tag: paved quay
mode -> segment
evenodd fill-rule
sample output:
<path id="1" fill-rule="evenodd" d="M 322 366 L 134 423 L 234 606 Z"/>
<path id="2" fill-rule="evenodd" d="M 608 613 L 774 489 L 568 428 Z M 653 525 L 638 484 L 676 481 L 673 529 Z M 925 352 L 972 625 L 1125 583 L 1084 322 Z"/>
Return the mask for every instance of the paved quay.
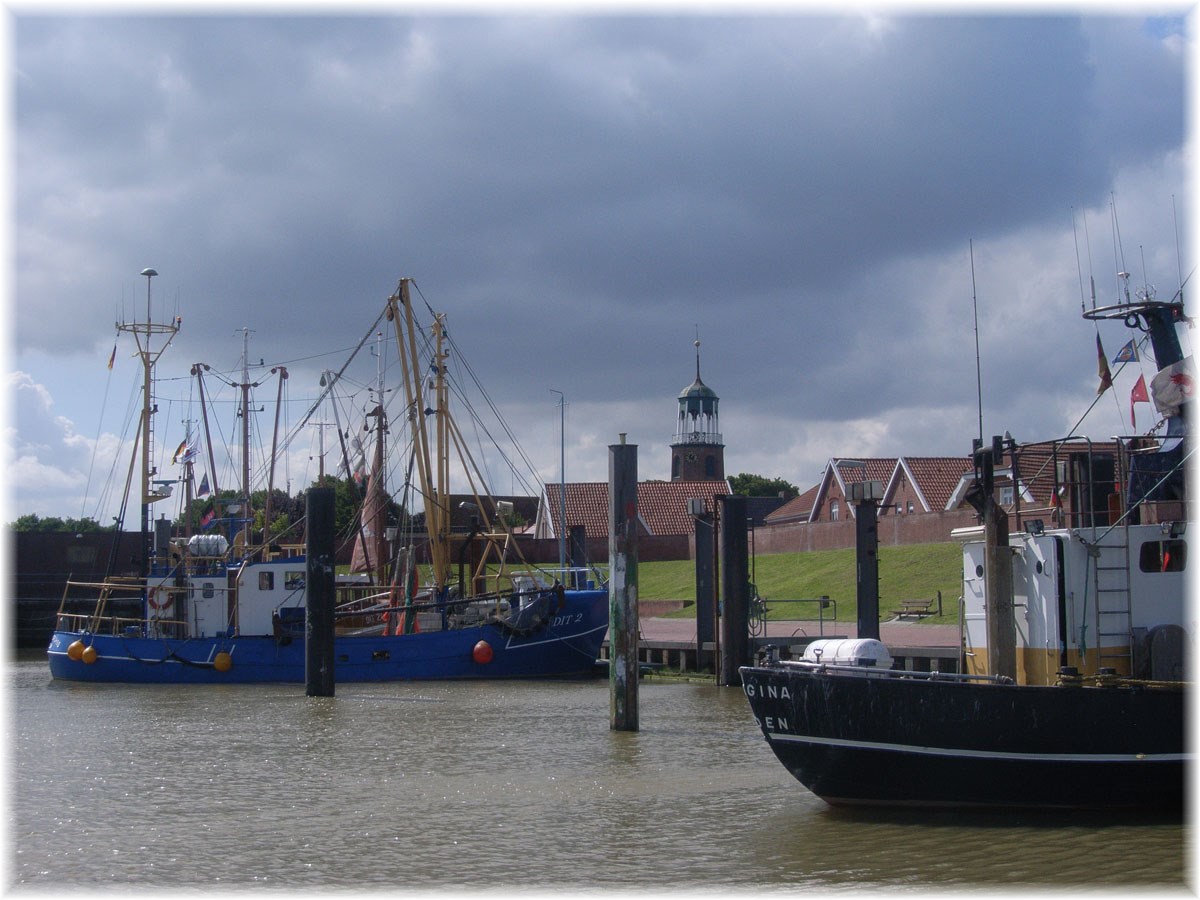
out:
<path id="1" fill-rule="evenodd" d="M 957 647 L 960 643 L 960 630 L 958 625 L 924 624 L 915 621 L 889 620 L 880 623 L 880 639 L 890 647 Z M 826 621 L 822 624 L 816 620 L 806 621 L 767 621 L 765 635 L 773 637 L 857 637 L 856 623 Z M 640 639 L 652 642 L 696 642 L 696 624 L 693 618 L 639 617 Z"/>

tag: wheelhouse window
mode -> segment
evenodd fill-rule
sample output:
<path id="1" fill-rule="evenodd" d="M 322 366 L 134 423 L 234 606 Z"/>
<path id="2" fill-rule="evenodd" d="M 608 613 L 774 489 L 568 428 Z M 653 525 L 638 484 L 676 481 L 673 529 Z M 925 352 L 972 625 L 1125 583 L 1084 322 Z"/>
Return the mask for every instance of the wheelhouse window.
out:
<path id="1" fill-rule="evenodd" d="M 274 571 L 264 571 L 259 573 L 259 582 L 258 586 L 261 591 L 269 591 L 273 590 L 274 580 Z"/>
<path id="2" fill-rule="evenodd" d="M 1144 572 L 1181 572 L 1185 570 L 1186 562 L 1186 542 L 1181 539 L 1169 539 L 1161 541 L 1149 541 L 1141 545 L 1139 562 L 1140 570 Z"/>

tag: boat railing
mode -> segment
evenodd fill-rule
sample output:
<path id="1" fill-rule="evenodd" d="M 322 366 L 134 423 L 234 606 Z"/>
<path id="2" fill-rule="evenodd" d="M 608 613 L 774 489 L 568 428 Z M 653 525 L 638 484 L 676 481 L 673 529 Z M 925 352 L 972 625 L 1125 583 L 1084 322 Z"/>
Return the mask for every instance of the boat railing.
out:
<path id="1" fill-rule="evenodd" d="M 887 669 L 870 666 L 816 662 L 801 660 L 780 660 L 769 664 L 768 668 L 793 668 L 809 672 L 824 673 L 851 674 L 863 677 L 933 681 L 986 683 L 999 684 L 1014 684 L 1013 679 L 1000 675 L 978 674 L 953 672 L 917 671 L 902 669 Z"/>
<path id="2" fill-rule="evenodd" d="M 57 629 L 63 631 L 132 636 L 143 636 L 148 625 L 167 633 L 185 628 L 187 623 L 181 620 L 160 618 L 149 619 L 139 616 L 106 615 L 98 616 L 88 613 L 73 613 L 60 611 L 57 616 Z"/>
<path id="3" fill-rule="evenodd" d="M 569 590 L 578 590 L 602 588 L 607 582 L 606 572 L 596 566 L 586 566 L 544 567 L 540 566 L 536 568 L 511 572 L 509 576 L 515 592 L 525 592 L 530 590 L 546 589 L 560 583 Z"/>

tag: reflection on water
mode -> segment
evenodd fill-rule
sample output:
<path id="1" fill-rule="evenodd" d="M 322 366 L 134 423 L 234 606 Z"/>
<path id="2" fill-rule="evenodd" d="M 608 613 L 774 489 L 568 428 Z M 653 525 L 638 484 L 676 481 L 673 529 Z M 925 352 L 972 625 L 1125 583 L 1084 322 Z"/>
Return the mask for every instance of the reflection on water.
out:
<path id="1" fill-rule="evenodd" d="M 837 810 L 816 799 L 788 775 L 756 731 L 740 690 L 692 684 L 642 684 L 639 701 L 640 732 L 610 731 L 607 682 L 339 685 L 335 698 L 307 698 L 301 686 L 133 687 L 52 683 L 43 659 L 26 655 L 10 667 L 10 710 L 14 717 L 10 825 L 13 882 L 34 887 L 162 886 L 308 888 L 544 888 L 594 889 L 939 887 L 984 888 L 1185 887 L 1184 825 L 1176 821 Z"/>

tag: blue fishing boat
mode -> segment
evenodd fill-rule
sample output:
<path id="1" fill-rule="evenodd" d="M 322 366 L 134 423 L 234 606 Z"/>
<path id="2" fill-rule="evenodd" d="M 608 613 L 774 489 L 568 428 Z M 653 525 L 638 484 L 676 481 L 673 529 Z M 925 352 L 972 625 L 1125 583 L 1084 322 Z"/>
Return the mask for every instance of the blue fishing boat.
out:
<path id="1" fill-rule="evenodd" d="M 418 327 L 406 278 L 402 280 L 367 335 L 387 319 L 394 327 L 403 378 L 403 420 L 410 427 L 407 491 L 423 505 L 423 516 L 405 516 L 413 534 L 387 523 L 390 498 L 384 486 L 384 436 L 389 432 L 381 383 L 375 410 L 375 450 L 355 547 L 357 574 L 339 574 L 334 647 L 335 681 L 376 682 L 399 680 L 573 677 L 593 674 L 608 627 L 608 596 L 601 571 L 591 566 L 551 569 L 526 562 L 514 534 L 512 504 L 484 492 L 477 470 L 466 478 L 471 487 L 471 526 L 466 533 L 452 530 L 449 485 L 451 450 L 463 442 L 449 411 L 448 344 L 443 315 L 437 314 L 428 330 Z M 52 677 L 67 681 L 175 684 L 304 682 L 305 668 L 307 560 L 299 543 L 289 553 L 279 535 L 255 532 L 248 485 L 240 503 L 227 503 L 224 515 L 194 533 L 177 534 L 161 519 L 151 528 L 150 507 L 170 496 L 172 484 L 157 479 L 152 460 L 155 364 L 179 330 L 179 322 L 155 323 L 151 318 L 148 269 L 146 320 L 117 326 L 137 339 L 144 384 L 140 431 L 142 532 L 145 542 L 143 571 L 135 577 L 111 575 L 92 583 L 68 582 L 47 652 Z M 192 477 L 190 464 L 184 480 L 190 507 Z"/>

